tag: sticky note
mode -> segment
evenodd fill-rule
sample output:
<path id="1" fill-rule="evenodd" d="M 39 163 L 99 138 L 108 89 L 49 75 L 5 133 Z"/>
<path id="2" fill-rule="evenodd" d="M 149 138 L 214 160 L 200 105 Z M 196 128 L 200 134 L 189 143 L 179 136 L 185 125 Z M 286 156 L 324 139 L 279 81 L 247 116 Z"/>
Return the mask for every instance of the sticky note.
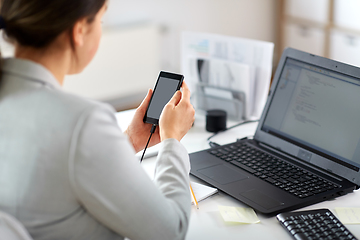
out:
<path id="1" fill-rule="evenodd" d="M 335 208 L 337 214 L 340 221 L 344 224 L 360 224 L 360 208 Z"/>
<path id="2" fill-rule="evenodd" d="M 231 207 L 227 206 L 218 206 L 220 212 L 225 222 L 229 222 L 246 223 L 259 223 L 260 221 L 257 216 L 254 210 L 250 208 Z"/>

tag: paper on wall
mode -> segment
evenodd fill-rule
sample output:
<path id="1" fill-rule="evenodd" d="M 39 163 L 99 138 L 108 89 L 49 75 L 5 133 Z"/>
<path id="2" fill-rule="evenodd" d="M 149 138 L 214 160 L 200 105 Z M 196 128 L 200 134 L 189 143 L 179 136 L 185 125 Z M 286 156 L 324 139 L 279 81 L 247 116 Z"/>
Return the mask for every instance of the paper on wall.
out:
<path id="1" fill-rule="evenodd" d="M 229 61 L 213 59 L 209 63 L 209 73 L 208 84 L 216 87 L 228 89 L 235 89 L 242 90 L 245 94 L 245 98 L 248 105 L 246 109 L 246 115 L 249 116 L 252 114 L 251 109 L 253 109 L 254 87 L 254 82 L 255 82 L 251 73 L 251 66 L 244 64 Z"/>
<path id="2" fill-rule="evenodd" d="M 207 79 L 218 86 L 227 86 L 231 89 L 245 92 L 247 101 L 246 104 L 246 114 L 245 118 L 259 118 L 265 105 L 266 100 L 269 88 L 272 69 L 272 63 L 274 44 L 269 42 L 211 34 L 190 32 L 184 32 L 182 36 L 182 71 L 192 93 L 196 92 L 196 84 Z"/>

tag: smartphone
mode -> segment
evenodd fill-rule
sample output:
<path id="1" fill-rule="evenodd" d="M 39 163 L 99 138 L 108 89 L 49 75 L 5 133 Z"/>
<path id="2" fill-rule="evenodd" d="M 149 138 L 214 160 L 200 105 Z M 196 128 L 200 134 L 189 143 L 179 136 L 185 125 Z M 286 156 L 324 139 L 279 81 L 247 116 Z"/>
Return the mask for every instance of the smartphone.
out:
<path id="1" fill-rule="evenodd" d="M 151 99 L 143 120 L 144 122 L 153 124 L 158 125 L 159 121 L 160 115 L 164 107 L 169 101 L 173 96 L 177 90 L 180 90 L 184 77 L 183 75 L 161 71 L 159 75 L 156 83 L 154 89 Z"/>

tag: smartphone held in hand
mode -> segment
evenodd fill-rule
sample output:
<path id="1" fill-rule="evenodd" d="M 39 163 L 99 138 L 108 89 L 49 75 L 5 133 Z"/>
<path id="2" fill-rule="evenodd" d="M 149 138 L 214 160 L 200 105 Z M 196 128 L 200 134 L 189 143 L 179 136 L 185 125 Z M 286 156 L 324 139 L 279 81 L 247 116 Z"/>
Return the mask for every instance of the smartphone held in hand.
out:
<path id="1" fill-rule="evenodd" d="M 158 77 L 151 99 L 148 107 L 144 117 L 144 122 L 153 124 L 158 125 L 159 121 L 160 115 L 164 107 L 169 101 L 173 96 L 178 89 L 179 91 L 185 76 L 182 75 L 166 72 L 161 71 Z"/>

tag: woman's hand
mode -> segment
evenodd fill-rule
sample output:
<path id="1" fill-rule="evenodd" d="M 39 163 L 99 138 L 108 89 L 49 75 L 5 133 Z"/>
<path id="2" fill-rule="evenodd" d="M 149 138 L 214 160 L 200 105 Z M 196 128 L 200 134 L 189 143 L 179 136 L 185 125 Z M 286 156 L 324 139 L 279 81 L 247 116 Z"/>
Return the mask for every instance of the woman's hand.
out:
<path id="1" fill-rule="evenodd" d="M 136 152 L 138 152 L 144 149 L 150 135 L 150 131 L 152 126 L 152 124 L 142 122 L 153 92 L 150 88 L 147 95 L 136 111 L 132 121 L 124 133 L 128 135 L 129 139 L 133 146 Z M 159 131 L 158 126 L 151 138 L 150 142 L 148 147 L 158 144 L 160 141 Z"/>
<path id="2" fill-rule="evenodd" d="M 170 138 L 176 138 L 179 142 L 188 131 L 191 127 L 195 119 L 195 111 L 193 107 L 190 102 L 190 91 L 188 87 L 184 81 L 182 87 L 182 92 L 177 91 L 169 102 L 164 108 L 161 114 L 159 122 L 160 130 L 160 137 L 161 141 Z"/>

